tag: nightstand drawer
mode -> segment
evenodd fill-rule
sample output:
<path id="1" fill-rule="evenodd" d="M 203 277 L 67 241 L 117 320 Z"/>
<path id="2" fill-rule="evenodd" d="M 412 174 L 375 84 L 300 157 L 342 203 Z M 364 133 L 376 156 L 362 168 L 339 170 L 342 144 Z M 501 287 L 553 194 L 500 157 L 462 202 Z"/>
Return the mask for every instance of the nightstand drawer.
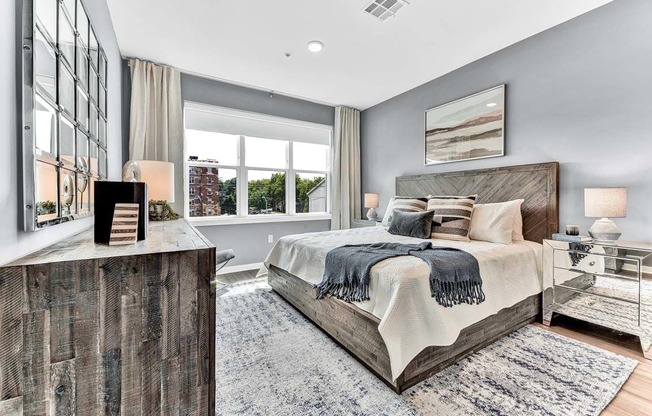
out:
<path id="1" fill-rule="evenodd" d="M 639 283 L 638 279 L 634 277 L 630 277 L 626 278 L 620 277 L 599 276 L 560 269 L 555 271 L 555 280 L 556 302 L 561 303 L 560 300 L 564 298 L 564 291 L 569 291 L 575 293 L 581 293 L 588 296 L 598 296 L 633 304 L 638 304 Z"/>
<path id="2" fill-rule="evenodd" d="M 561 250 L 555 249 L 553 253 L 553 264 L 556 269 L 562 269 L 576 272 L 597 274 L 613 276 L 621 276 L 625 278 L 631 278 L 638 270 L 640 263 L 640 258 L 634 257 L 620 256 L 617 252 L 611 253 L 602 253 L 598 252 L 603 247 L 593 247 L 591 251 L 577 250 Z M 615 261 L 617 261 L 618 267 L 613 267 Z"/>

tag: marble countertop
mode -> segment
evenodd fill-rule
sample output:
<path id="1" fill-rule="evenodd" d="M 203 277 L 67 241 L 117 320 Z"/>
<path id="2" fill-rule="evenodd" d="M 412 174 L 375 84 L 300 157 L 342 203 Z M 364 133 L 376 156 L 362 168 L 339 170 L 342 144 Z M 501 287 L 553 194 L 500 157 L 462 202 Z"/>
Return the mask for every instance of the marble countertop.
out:
<path id="1" fill-rule="evenodd" d="M 149 221 L 147 238 L 132 245 L 111 246 L 104 244 L 95 244 L 94 239 L 94 229 L 90 228 L 64 240 L 27 255 L 3 266 L 23 266 L 27 265 L 101 258 L 142 255 L 165 252 L 173 252 L 212 248 L 215 246 L 183 218 L 175 221 L 153 222 Z"/>

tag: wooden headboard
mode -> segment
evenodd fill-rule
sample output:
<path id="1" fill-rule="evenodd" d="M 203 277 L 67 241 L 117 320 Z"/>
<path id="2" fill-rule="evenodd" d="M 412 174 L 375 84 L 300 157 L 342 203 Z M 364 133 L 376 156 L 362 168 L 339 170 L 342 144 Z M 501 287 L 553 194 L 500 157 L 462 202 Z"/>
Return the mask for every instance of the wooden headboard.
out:
<path id="1" fill-rule="evenodd" d="M 465 171 L 396 177 L 396 195 L 419 197 L 430 195 L 478 195 L 477 203 L 502 202 L 521 198 L 525 200 L 521 208 L 523 219 L 523 233 L 526 240 L 542 243 L 543 239 L 548 238 L 559 229 L 558 201 L 559 167 L 558 162 L 545 163 Z"/>

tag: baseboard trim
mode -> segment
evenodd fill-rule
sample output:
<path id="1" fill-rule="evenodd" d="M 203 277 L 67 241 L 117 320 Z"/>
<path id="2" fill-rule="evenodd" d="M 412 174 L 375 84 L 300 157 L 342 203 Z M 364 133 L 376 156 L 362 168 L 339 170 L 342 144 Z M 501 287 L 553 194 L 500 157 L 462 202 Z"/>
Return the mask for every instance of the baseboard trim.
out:
<path id="1" fill-rule="evenodd" d="M 258 263 L 254 263 L 239 265 L 223 267 L 216 275 L 220 275 L 232 273 L 253 270 L 259 270 L 263 265 L 263 261 Z"/>

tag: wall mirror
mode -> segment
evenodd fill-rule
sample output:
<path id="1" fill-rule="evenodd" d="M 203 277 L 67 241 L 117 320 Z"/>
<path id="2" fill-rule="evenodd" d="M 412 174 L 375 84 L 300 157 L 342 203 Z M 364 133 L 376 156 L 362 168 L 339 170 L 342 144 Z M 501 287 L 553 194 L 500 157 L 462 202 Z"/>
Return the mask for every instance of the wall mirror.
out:
<path id="1" fill-rule="evenodd" d="M 33 231 L 93 214 L 92 183 L 107 178 L 107 60 L 82 0 L 24 0 L 23 5 L 23 55 L 22 59 L 23 77 L 23 171 L 24 229 Z"/>

